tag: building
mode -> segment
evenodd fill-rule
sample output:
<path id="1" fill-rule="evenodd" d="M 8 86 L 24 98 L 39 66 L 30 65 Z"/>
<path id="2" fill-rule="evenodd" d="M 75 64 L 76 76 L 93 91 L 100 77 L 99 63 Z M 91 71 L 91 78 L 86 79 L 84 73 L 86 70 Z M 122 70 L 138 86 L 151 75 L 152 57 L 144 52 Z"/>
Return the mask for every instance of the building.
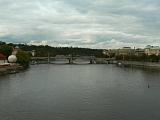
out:
<path id="1" fill-rule="evenodd" d="M 0 65 L 4 65 L 4 64 L 8 63 L 6 56 L 1 53 L 0 54 Z"/>
<path id="2" fill-rule="evenodd" d="M 153 46 L 149 45 L 147 46 L 146 46 L 145 50 L 145 54 L 148 55 L 154 55 L 159 56 L 160 54 L 160 47 L 158 46 Z"/>
<path id="3" fill-rule="evenodd" d="M 101 52 L 105 55 L 108 55 L 108 51 L 110 50 L 105 49 Z"/>
<path id="4" fill-rule="evenodd" d="M 13 47 L 12 55 L 16 55 L 20 50 L 21 52 L 21 50 L 17 45 L 14 49 Z"/>
<path id="5" fill-rule="evenodd" d="M 117 49 L 116 55 L 124 55 L 122 56 L 133 55 L 134 53 L 134 49 L 133 49 L 130 47 L 124 47 L 120 49 Z"/>
<path id="6" fill-rule="evenodd" d="M 138 49 L 135 49 L 134 55 L 137 56 L 144 56 L 145 54 L 145 50 L 140 48 L 136 48 Z"/>
<path id="7" fill-rule="evenodd" d="M 118 49 L 104 49 L 103 51 L 103 55 L 108 56 L 110 58 L 115 57 L 117 50 Z"/>
<path id="8" fill-rule="evenodd" d="M 32 57 L 34 57 L 36 53 L 35 54 L 35 50 L 33 50 L 31 51 Z"/>

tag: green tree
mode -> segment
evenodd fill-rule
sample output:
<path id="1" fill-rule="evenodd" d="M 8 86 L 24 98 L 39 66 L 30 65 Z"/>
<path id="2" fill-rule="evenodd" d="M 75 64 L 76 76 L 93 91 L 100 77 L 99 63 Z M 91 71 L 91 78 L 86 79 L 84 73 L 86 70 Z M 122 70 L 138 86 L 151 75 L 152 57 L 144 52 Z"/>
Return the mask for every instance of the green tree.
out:
<path id="1" fill-rule="evenodd" d="M 10 55 L 11 55 L 13 49 L 12 46 L 6 45 L 8 44 L 2 44 L 4 45 L 0 45 L 0 52 L 4 54 L 4 55 L 8 57 Z"/>
<path id="2" fill-rule="evenodd" d="M 153 55 L 149 55 L 151 56 L 147 56 L 147 60 L 151 62 L 158 62 L 159 60 L 159 56 Z"/>
<path id="3" fill-rule="evenodd" d="M 29 65 L 30 59 L 30 54 L 26 52 L 22 51 L 19 51 L 16 56 L 17 56 L 17 63 L 18 63 L 23 66 L 26 67 L 30 66 Z"/>

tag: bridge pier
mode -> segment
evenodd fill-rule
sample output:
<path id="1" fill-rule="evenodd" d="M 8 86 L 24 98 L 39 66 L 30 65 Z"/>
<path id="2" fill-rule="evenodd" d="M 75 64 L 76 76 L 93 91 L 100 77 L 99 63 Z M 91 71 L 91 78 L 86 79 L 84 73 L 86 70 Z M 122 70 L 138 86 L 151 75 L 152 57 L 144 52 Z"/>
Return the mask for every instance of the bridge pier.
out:
<path id="1" fill-rule="evenodd" d="M 69 64 L 73 64 L 73 59 L 71 58 L 69 58 Z"/>
<path id="2" fill-rule="evenodd" d="M 48 65 L 50 62 L 50 54 L 48 52 Z"/>
<path id="3" fill-rule="evenodd" d="M 94 56 L 91 56 L 90 59 L 90 64 L 94 64 L 95 62 L 96 61 Z"/>
<path id="4" fill-rule="evenodd" d="M 90 59 L 90 64 L 94 64 L 94 60 L 92 59 Z"/>

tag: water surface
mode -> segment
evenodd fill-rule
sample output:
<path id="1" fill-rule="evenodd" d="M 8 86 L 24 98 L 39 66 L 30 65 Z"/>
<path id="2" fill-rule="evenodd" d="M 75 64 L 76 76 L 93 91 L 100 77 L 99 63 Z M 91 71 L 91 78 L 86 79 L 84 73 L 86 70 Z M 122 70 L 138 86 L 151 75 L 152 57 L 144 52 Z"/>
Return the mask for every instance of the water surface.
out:
<path id="1" fill-rule="evenodd" d="M 111 65 L 35 65 L 26 71 L 16 74 L 4 76 L 0 76 L 0 120 L 160 120 L 160 72 L 156 71 L 148 70 L 135 69 L 125 68 L 121 68 Z M 148 83 L 151 86 L 148 89 Z"/>

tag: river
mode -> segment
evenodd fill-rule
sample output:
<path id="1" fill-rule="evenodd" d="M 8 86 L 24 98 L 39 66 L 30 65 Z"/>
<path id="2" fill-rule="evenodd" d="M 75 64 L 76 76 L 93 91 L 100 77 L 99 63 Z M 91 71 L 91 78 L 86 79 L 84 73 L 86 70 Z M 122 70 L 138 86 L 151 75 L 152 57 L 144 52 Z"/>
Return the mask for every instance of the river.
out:
<path id="1" fill-rule="evenodd" d="M 36 65 L 29 68 L 29 69 L 20 73 L 10 75 L 2 76 L 0 78 L 0 120 L 160 120 L 160 72 L 151 70 L 124 68 L 117 67 L 113 65 Z"/>

